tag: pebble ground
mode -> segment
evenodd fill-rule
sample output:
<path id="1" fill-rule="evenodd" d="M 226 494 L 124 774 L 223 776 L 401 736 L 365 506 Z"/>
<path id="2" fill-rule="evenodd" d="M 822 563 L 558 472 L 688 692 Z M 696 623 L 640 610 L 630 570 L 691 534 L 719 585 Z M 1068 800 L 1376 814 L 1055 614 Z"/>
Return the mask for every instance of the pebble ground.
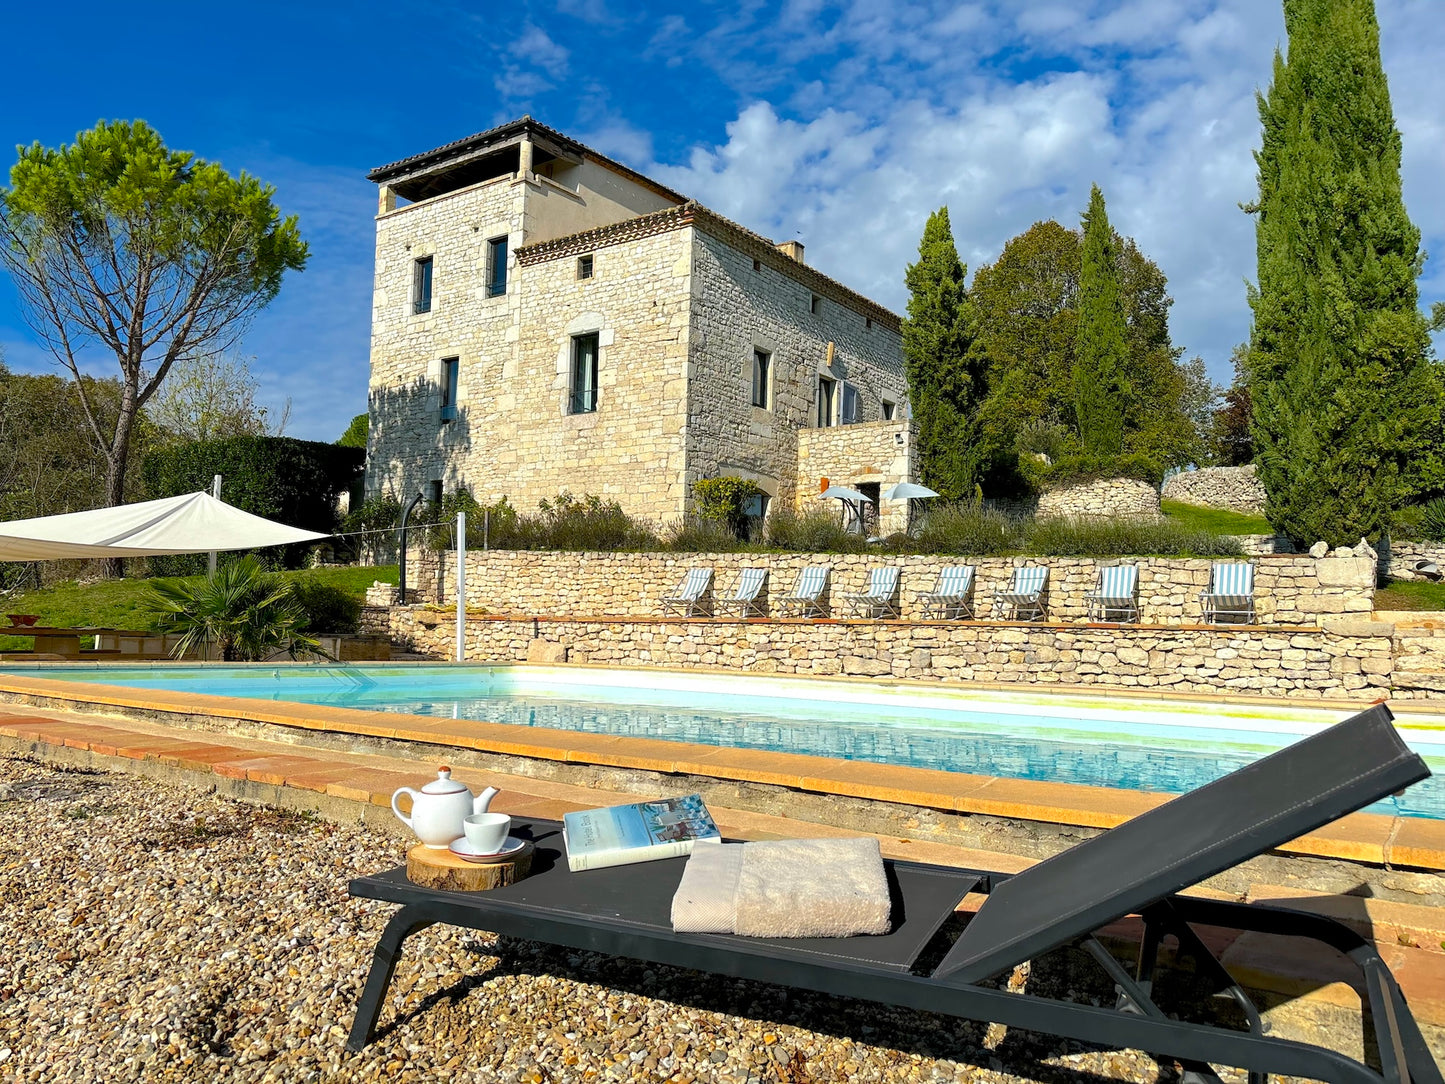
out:
<path id="1" fill-rule="evenodd" d="M 623 961 L 444 927 L 417 934 L 406 944 L 375 1041 L 359 1055 L 346 1052 L 344 1042 L 374 944 L 393 906 L 346 896 L 347 878 L 398 864 L 405 850 L 396 838 L 116 773 L 56 768 L 25 757 L 0 757 L 0 1081 L 381 1081 L 507 1082 L 640 1081 L 823 1084 L 839 1081 L 1067 1081 L 1073 1084 L 1173 1081 L 1178 1075 L 1138 1053 L 1097 1050 L 1010 1030 L 999 1043 L 984 1027 L 939 1017 Z"/>

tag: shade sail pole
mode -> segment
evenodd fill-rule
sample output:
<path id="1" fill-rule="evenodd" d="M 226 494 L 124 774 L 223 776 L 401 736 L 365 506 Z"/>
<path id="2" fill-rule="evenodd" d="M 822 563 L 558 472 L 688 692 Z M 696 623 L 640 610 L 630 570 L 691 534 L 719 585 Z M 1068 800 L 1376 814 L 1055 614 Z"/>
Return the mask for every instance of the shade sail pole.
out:
<path id="1" fill-rule="evenodd" d="M 214 578 L 217 570 L 217 551 L 211 550 L 208 554 L 208 577 Z M 211 496 L 219 501 L 221 492 L 222 478 L 222 474 L 215 474 L 213 478 Z"/>
<path id="2" fill-rule="evenodd" d="M 459 511 L 457 515 L 456 528 L 456 621 L 455 654 L 457 663 L 464 661 L 465 655 L 466 589 L 466 511 Z"/>

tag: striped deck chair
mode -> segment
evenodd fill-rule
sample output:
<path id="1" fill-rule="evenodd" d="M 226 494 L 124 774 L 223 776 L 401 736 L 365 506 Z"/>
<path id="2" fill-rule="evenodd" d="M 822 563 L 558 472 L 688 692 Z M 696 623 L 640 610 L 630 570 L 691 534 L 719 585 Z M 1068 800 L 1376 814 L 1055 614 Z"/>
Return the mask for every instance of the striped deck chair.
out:
<path id="1" fill-rule="evenodd" d="M 995 616 L 1000 614 L 1012 620 L 1043 620 L 1046 616 L 1046 605 L 1045 595 L 1049 570 L 1047 566 L 1029 565 L 1014 568 L 1008 587 L 996 589 L 993 600 L 993 609 Z"/>
<path id="2" fill-rule="evenodd" d="M 937 616 L 945 619 L 974 618 L 971 599 L 974 586 L 975 572 L 974 565 L 946 566 L 940 570 L 937 582 L 932 592 L 922 593 L 917 597 L 923 608 L 923 617 Z"/>
<path id="3" fill-rule="evenodd" d="M 825 616 L 825 607 L 822 596 L 827 586 L 832 566 L 818 565 L 802 568 L 790 593 L 778 600 L 779 611 L 785 616 Z"/>
<path id="4" fill-rule="evenodd" d="M 763 615 L 762 591 L 768 576 L 767 568 L 746 567 L 741 569 L 730 593 L 715 599 L 714 611 L 717 616 L 726 615 L 735 611 L 739 618 Z"/>
<path id="5" fill-rule="evenodd" d="M 1199 594 L 1204 622 L 1221 623 L 1228 620 L 1238 620 L 1245 623 L 1253 622 L 1255 618 L 1254 579 L 1254 562 L 1246 561 L 1216 561 L 1212 565 L 1209 589 Z"/>
<path id="6" fill-rule="evenodd" d="M 900 617 L 900 611 L 897 599 L 899 583 L 899 569 L 895 566 L 881 566 L 870 569 L 868 587 L 863 593 L 843 595 L 843 600 L 852 615 L 871 618 Z"/>
<path id="7" fill-rule="evenodd" d="M 1088 608 L 1088 621 L 1108 621 L 1135 622 L 1139 621 L 1138 596 L 1138 568 L 1136 564 L 1122 563 L 1099 568 L 1099 580 L 1095 591 L 1086 597 Z"/>
<path id="8" fill-rule="evenodd" d="M 685 617 L 696 616 L 704 611 L 702 599 L 707 595 L 712 583 L 713 573 L 712 568 L 694 568 L 689 570 L 686 576 L 674 595 L 661 598 L 661 603 L 664 613 L 675 613 Z"/>

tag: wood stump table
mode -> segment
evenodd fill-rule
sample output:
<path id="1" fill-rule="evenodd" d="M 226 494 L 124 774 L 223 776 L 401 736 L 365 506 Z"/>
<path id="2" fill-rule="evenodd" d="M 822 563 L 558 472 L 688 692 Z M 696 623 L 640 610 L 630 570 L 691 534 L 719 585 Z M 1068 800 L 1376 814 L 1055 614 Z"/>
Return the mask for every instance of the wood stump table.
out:
<path id="1" fill-rule="evenodd" d="M 478 892 L 508 886 L 528 876 L 534 847 L 530 841 L 517 854 L 505 860 L 492 863 L 481 863 L 464 860 L 447 849 L 438 849 L 419 844 L 412 847 L 407 854 L 407 878 L 418 886 L 442 890 Z"/>

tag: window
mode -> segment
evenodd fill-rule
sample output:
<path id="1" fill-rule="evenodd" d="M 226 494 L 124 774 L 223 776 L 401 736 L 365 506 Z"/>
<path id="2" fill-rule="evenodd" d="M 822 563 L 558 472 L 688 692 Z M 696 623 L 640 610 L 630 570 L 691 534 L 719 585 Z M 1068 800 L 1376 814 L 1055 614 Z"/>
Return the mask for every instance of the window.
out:
<path id="1" fill-rule="evenodd" d="M 753 406 L 765 409 L 769 407 L 770 398 L 769 394 L 771 355 L 766 351 L 755 348 L 752 369 L 752 392 L 751 401 Z"/>
<path id="2" fill-rule="evenodd" d="M 441 367 L 441 421 L 448 422 L 455 419 L 457 415 L 457 401 L 459 361 L 458 357 L 442 358 Z"/>
<path id="3" fill-rule="evenodd" d="M 599 335 L 594 332 L 572 337 L 572 367 L 569 412 L 573 414 L 596 412 L 599 357 Z"/>
<path id="4" fill-rule="evenodd" d="M 825 377 L 820 377 L 818 383 L 817 412 L 817 427 L 829 427 L 835 425 L 834 412 L 834 406 L 836 381 Z"/>
<path id="5" fill-rule="evenodd" d="M 810 302 L 810 314 L 817 315 L 820 313 L 822 300 L 817 294 L 812 294 Z"/>
<path id="6" fill-rule="evenodd" d="M 761 261 L 755 258 L 752 262 L 754 272 L 761 272 Z"/>
<path id="7" fill-rule="evenodd" d="M 871 329 L 873 326 L 873 322 L 871 318 L 865 318 L 865 329 Z"/>
<path id="8" fill-rule="evenodd" d="M 593 278 L 594 268 L 594 259 L 593 255 L 589 254 L 578 258 L 577 265 L 577 279 L 582 280 Z"/>
<path id="9" fill-rule="evenodd" d="M 884 399 L 881 405 L 882 420 L 893 420 L 895 416 L 896 406 L 894 402 Z"/>
<path id="10" fill-rule="evenodd" d="M 765 493 L 752 495 L 743 505 L 742 511 L 745 516 L 756 521 L 760 521 L 766 518 L 770 505 L 771 497 Z"/>
<path id="11" fill-rule="evenodd" d="M 507 287 L 507 238 L 504 236 L 487 240 L 487 276 L 486 297 L 494 297 L 505 295 Z"/>
<path id="12" fill-rule="evenodd" d="M 430 503 L 435 506 L 440 506 L 443 499 L 443 481 L 440 479 L 433 479 L 428 483 L 429 499 Z"/>
<path id="13" fill-rule="evenodd" d="M 431 310 L 432 292 L 433 257 L 427 256 L 414 261 L 413 306 L 415 315 L 427 313 Z"/>
<path id="14" fill-rule="evenodd" d="M 860 420 L 860 397 L 857 388 L 853 385 L 845 383 L 843 389 L 841 418 L 842 424 L 854 424 Z"/>

